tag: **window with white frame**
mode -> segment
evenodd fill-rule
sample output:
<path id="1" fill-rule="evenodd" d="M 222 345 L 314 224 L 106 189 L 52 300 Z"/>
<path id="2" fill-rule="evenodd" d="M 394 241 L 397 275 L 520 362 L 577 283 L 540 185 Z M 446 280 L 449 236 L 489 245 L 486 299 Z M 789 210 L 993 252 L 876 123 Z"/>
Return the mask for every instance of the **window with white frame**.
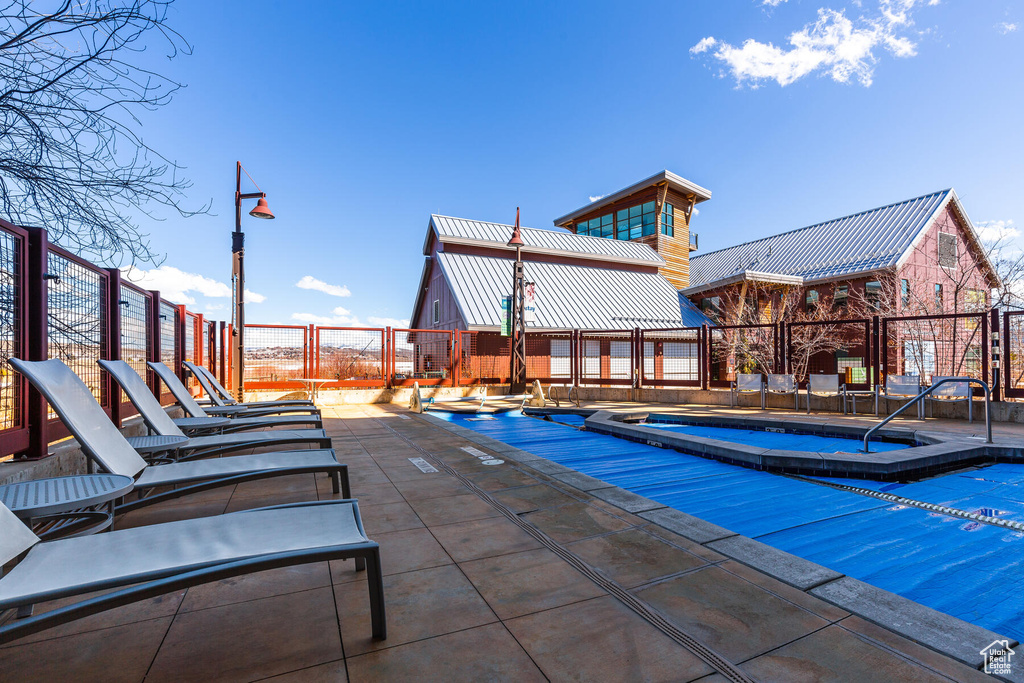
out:
<path id="1" fill-rule="evenodd" d="M 550 347 L 551 378 L 567 378 L 571 377 L 571 345 L 570 340 L 557 340 L 551 340 Z"/>
<path id="2" fill-rule="evenodd" d="M 432 320 L 433 324 L 439 324 L 440 320 L 440 313 L 439 300 L 434 300 L 432 307 Z"/>

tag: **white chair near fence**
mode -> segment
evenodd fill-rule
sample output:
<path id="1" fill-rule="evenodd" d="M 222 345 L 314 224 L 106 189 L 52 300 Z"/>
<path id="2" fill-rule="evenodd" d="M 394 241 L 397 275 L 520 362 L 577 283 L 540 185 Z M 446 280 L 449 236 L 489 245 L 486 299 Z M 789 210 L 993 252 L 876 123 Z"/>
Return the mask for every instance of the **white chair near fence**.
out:
<path id="1" fill-rule="evenodd" d="M 730 383 L 731 401 L 731 406 L 737 406 L 737 396 L 742 393 L 748 394 L 752 393 L 756 393 L 760 395 L 761 410 L 765 408 L 765 400 L 763 376 L 759 373 L 737 373 L 734 381 Z"/>
<path id="2" fill-rule="evenodd" d="M 875 405 L 875 416 L 879 414 L 880 399 L 886 399 L 886 410 L 888 414 L 888 400 L 896 400 L 909 401 L 923 391 L 919 375 L 888 375 L 885 379 L 884 386 L 880 384 L 876 386 Z M 917 405 L 918 418 L 924 420 L 924 405 L 920 401 Z"/>
<path id="3" fill-rule="evenodd" d="M 810 414 L 811 410 L 811 397 L 814 396 L 825 398 L 842 397 L 843 414 L 846 414 L 845 384 L 841 384 L 837 374 L 813 374 L 808 376 L 808 384 L 806 390 L 807 413 Z"/>
<path id="4" fill-rule="evenodd" d="M 945 403 L 967 401 L 969 422 L 973 422 L 973 387 L 967 382 L 949 382 L 938 387 L 926 397 L 926 401 L 931 405 L 936 402 Z M 932 379 L 933 384 L 949 378 L 935 375 Z"/>
<path id="5" fill-rule="evenodd" d="M 767 379 L 766 394 L 793 395 L 794 399 L 795 410 L 799 410 L 799 393 L 798 384 L 794 375 L 784 374 L 768 374 Z M 761 406 L 764 407 L 764 401 Z"/>

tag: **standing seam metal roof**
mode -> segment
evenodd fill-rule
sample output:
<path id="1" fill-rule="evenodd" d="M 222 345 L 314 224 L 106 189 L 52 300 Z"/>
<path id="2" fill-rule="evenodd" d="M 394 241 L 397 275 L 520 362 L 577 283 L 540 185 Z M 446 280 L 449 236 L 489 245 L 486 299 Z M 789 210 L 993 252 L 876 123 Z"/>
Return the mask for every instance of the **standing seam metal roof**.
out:
<path id="1" fill-rule="evenodd" d="M 838 277 L 895 266 L 920 232 L 929 225 L 933 216 L 954 195 L 951 189 L 941 191 L 791 231 L 692 257 L 690 263 L 690 287 L 700 286 L 748 270 L 800 276 L 809 281 Z"/>
<path id="2" fill-rule="evenodd" d="M 694 314 L 706 320 L 692 305 L 687 307 L 685 319 L 681 312 L 680 296 L 671 284 L 660 275 L 578 265 L 525 261 L 524 270 L 526 280 L 536 282 L 536 322 L 529 327 L 552 329 L 631 329 L 635 327 L 665 327 L 699 325 Z M 501 301 L 511 290 L 513 259 L 442 252 L 437 255 L 440 266 L 465 322 L 471 327 L 499 327 L 502 319 Z"/>
<path id="3" fill-rule="evenodd" d="M 663 266 L 666 262 L 648 245 L 628 241 L 579 235 L 563 230 L 548 230 L 520 227 L 521 235 L 527 251 L 531 249 L 563 252 L 580 256 L 584 258 L 625 260 L 652 266 Z M 437 215 L 431 215 L 430 226 L 441 242 L 451 239 L 478 241 L 487 245 L 505 247 L 513 231 L 513 226 Z M 424 243 L 424 255 L 429 255 L 428 244 Z"/>

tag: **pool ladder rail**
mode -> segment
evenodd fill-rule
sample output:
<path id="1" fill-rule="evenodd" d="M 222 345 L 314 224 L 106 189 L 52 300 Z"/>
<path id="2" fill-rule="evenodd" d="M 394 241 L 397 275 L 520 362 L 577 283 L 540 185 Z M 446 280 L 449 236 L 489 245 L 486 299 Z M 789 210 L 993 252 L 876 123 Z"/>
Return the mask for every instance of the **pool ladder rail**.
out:
<path id="1" fill-rule="evenodd" d="M 947 377 L 936 382 L 902 406 L 866 432 L 863 438 L 863 447 L 862 452 L 870 454 L 869 443 L 870 436 L 911 406 L 916 405 L 943 384 L 957 382 L 980 385 L 984 389 L 985 405 L 986 443 L 993 444 L 990 411 L 990 397 L 991 393 L 989 385 L 981 380 L 968 377 Z"/>

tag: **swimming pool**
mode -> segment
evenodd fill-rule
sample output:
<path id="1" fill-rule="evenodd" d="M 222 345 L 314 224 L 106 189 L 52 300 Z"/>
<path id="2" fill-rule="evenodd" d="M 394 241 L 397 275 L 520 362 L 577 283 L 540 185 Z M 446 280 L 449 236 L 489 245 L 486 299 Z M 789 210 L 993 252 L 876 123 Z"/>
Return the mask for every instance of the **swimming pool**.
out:
<path id="1" fill-rule="evenodd" d="M 1024 533 L 891 502 L 794 478 L 751 469 L 577 429 L 569 425 L 535 419 L 513 411 L 486 421 L 471 421 L 454 414 L 442 418 L 651 499 L 996 632 L 1021 640 L 1024 630 Z M 995 465 L 903 485 L 879 482 L 823 479 L 931 502 L 943 502 L 951 507 L 997 510 L 1006 518 L 1024 517 L 1024 468 L 1018 465 Z"/>

